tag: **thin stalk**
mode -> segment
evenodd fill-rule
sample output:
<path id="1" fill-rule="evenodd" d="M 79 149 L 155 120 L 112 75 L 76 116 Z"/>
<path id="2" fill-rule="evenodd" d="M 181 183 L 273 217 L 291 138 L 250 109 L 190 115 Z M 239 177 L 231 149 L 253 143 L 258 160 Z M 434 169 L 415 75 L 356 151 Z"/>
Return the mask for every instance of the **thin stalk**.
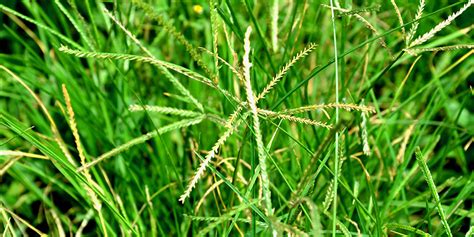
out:
<path id="1" fill-rule="evenodd" d="M 338 163 L 339 137 L 339 133 L 340 132 L 336 131 L 335 136 L 335 149 L 334 172 L 334 181 L 333 185 L 334 189 L 333 202 L 333 209 L 332 216 L 333 220 L 332 231 L 332 236 L 335 237 L 336 235 L 336 229 L 337 207 L 337 187 L 338 183 L 337 179 L 339 170 L 338 168 L 339 164 Z M 340 104 L 339 103 L 339 85 L 338 64 L 338 60 L 337 41 L 335 21 L 333 4 L 333 0 L 330 0 L 331 12 L 331 17 L 333 32 L 334 57 L 335 67 L 335 87 L 336 105 Z M 336 119 L 336 125 L 339 121 L 339 107 L 336 107 L 335 115 Z"/>

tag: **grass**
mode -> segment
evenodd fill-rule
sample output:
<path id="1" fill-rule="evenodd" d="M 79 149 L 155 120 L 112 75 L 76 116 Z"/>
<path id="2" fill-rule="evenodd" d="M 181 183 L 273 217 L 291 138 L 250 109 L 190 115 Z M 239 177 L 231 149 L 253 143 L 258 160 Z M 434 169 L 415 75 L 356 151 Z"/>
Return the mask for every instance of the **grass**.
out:
<path id="1" fill-rule="evenodd" d="M 4 236 L 36 235 L 117 236 L 270 236 L 352 236 L 471 236 L 474 231 L 473 193 L 474 185 L 472 146 L 474 134 L 473 83 L 474 68 L 472 34 L 474 20 L 473 1 L 390 1 L 312 1 L 308 0 L 280 1 L 227 0 L 193 1 L 53 1 L 45 6 L 35 1 L 12 1 L 0 4 L 0 180 L 0 230 Z"/>

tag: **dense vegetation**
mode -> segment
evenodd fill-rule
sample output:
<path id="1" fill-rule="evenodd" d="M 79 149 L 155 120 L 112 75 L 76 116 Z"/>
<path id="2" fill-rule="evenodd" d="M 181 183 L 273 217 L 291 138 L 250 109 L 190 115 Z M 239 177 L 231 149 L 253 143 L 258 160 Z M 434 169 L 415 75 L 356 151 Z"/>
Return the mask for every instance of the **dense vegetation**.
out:
<path id="1" fill-rule="evenodd" d="M 1 232 L 8 237 L 30 234 L 105 236 L 180 236 L 203 235 L 218 236 L 321 235 L 392 236 L 405 235 L 472 236 L 474 223 L 473 201 L 474 73 L 473 53 L 474 1 L 400 1 L 235 0 L 183 1 L 94 1 L 90 0 L 22 1 L 0 1 L 0 206 Z"/>

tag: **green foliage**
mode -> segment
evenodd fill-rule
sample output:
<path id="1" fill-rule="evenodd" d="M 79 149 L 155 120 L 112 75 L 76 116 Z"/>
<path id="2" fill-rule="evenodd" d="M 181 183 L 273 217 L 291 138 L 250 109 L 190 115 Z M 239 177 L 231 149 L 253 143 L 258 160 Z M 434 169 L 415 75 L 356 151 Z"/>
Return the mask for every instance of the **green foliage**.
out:
<path id="1" fill-rule="evenodd" d="M 50 3 L 12 0 L 0 3 L 0 208 L 1 232 L 8 236 L 32 234 L 59 236 L 69 235 L 112 236 L 267 236 L 272 234 L 297 236 L 354 235 L 361 236 L 434 235 L 462 236 L 473 234 L 474 213 L 472 209 L 474 182 L 472 154 L 474 112 L 472 87 L 474 71 L 472 35 L 473 0 L 455 2 L 446 0 L 413 2 L 394 0 L 389 4 L 379 1 L 318 1 L 314 0 L 274 1 L 233 0 L 185 1 L 97 1 L 55 0 Z"/>

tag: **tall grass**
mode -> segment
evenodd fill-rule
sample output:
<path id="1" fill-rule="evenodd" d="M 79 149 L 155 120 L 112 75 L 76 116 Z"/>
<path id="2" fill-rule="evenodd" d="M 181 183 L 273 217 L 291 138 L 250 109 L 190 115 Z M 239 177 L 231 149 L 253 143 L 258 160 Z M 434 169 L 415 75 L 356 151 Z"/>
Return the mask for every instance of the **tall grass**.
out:
<path id="1" fill-rule="evenodd" d="M 472 171 L 473 116 L 471 76 L 474 72 L 472 33 L 472 0 L 455 2 L 445 0 L 410 2 L 393 0 L 388 4 L 372 1 L 216 1 L 95 1 L 57 0 L 48 5 L 33 1 L 10 1 L 1 3 L 0 52 L 0 230 L 5 236 L 35 235 L 46 236 L 88 235 L 113 236 L 325 236 L 472 235 L 472 207 L 474 185 Z"/>

